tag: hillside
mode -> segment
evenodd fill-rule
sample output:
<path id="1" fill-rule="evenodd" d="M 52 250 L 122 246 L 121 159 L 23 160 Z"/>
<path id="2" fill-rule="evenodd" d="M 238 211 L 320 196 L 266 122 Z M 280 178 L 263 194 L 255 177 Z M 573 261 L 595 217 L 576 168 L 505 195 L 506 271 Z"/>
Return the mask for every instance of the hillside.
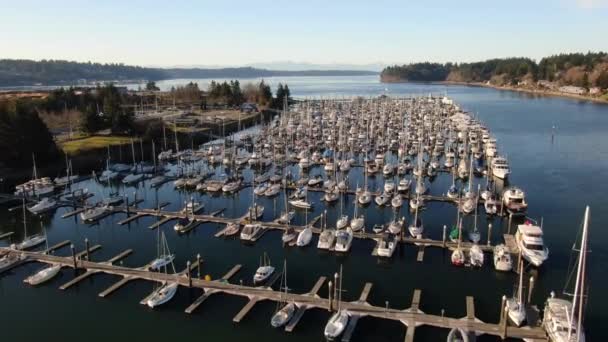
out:
<path id="1" fill-rule="evenodd" d="M 381 73 L 380 77 L 382 82 L 433 81 L 440 81 L 470 83 L 481 83 L 494 86 L 520 87 L 533 89 L 542 88 L 547 88 L 551 90 L 558 90 L 564 87 L 577 87 L 566 89 L 575 92 L 599 92 L 608 88 L 608 54 L 603 52 L 593 53 L 589 52 L 585 54 L 579 53 L 563 54 L 542 58 L 537 64 L 534 60 L 527 58 L 515 58 L 493 59 L 471 63 L 418 63 L 387 67 Z"/>
<path id="2" fill-rule="evenodd" d="M 0 86 L 7 87 L 13 86 L 50 85 L 69 85 L 84 81 L 88 83 L 109 81 L 144 80 L 156 80 L 180 78 L 246 78 L 280 76 L 339 76 L 374 75 L 378 72 L 355 70 L 314 70 L 292 71 L 271 70 L 248 67 L 210 69 L 198 68 L 151 68 L 118 64 L 83 63 L 58 60 L 44 60 L 40 61 L 1 59 L 0 64 Z"/>

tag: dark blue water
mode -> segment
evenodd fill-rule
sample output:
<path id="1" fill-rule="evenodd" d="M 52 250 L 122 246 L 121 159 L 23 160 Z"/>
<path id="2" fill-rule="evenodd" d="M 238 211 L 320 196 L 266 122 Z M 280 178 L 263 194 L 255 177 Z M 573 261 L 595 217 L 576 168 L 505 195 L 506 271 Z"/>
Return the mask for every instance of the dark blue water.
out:
<path id="1" fill-rule="evenodd" d="M 566 279 L 570 250 L 580 226 L 585 205 L 591 205 L 589 276 L 590 291 L 585 323 L 589 341 L 607 340 L 608 334 L 600 327 L 608 311 L 607 299 L 602 284 L 607 279 L 601 272 L 608 259 L 607 233 L 602 227 L 608 216 L 604 210 L 608 164 L 608 106 L 563 98 L 535 97 L 520 93 L 473 87 L 420 84 L 380 84 L 375 77 L 347 77 L 321 78 L 297 77 L 266 80 L 272 83 L 287 82 L 296 97 L 365 96 L 446 93 L 464 108 L 475 113 L 491 130 L 498 140 L 499 150 L 508 156 L 513 173 L 510 182 L 526 189 L 530 216 L 544 219 L 546 243 L 551 251 L 550 258 L 539 271 L 532 303 L 541 306 L 551 290 L 561 291 Z M 92 341 L 133 338 L 155 340 L 275 340 L 298 341 L 321 340 L 328 313 L 317 310 L 307 312 L 292 334 L 272 329 L 268 323 L 276 304 L 260 303 L 237 325 L 231 319 L 246 302 L 245 298 L 221 295 L 212 296 L 191 316 L 183 311 L 199 294 L 198 290 L 179 289 L 176 298 L 155 311 L 138 304 L 152 289 L 152 283 L 134 281 L 103 300 L 96 295 L 119 279 L 111 276 L 97 275 L 66 291 L 57 288 L 75 275 L 65 269 L 57 279 L 35 289 L 25 285 L 21 281 L 41 266 L 32 264 L 15 270 L 0 277 L 0 316 L 5 340 L 27 341 L 48 338 L 70 341 L 86 338 Z M 284 258 L 288 261 L 290 287 L 295 292 L 307 292 L 320 276 L 331 276 L 340 266 L 344 266 L 345 300 L 356 300 L 366 281 L 374 283 L 369 299 L 371 304 L 405 309 L 409 306 L 414 288 L 422 290 L 421 309 L 426 312 L 457 317 L 465 315 L 465 296 L 474 295 L 477 316 L 484 321 L 497 322 L 501 295 L 512 293 L 515 275 L 495 273 L 489 261 L 481 270 L 454 268 L 449 263 L 449 255 L 439 249 L 427 248 L 423 262 L 416 262 L 417 247 L 408 245 L 396 252 L 393 260 L 383 261 L 371 256 L 373 241 L 355 241 L 350 253 L 343 257 L 316 250 L 316 236 L 308 248 L 282 248 L 279 232 L 269 232 L 254 245 L 244 245 L 237 240 L 213 238 L 219 225 L 205 223 L 187 235 L 179 236 L 172 231 L 172 222 L 163 225 L 170 247 L 177 255 L 176 268 L 181 269 L 200 252 L 204 262 L 202 273 L 217 278 L 237 263 L 245 266 L 232 280 L 250 283 L 262 253 L 267 251 L 274 264 L 279 265 Z M 147 228 L 156 219 L 144 218 L 125 226 L 115 223 L 126 216 L 117 214 L 91 226 L 74 219 L 62 219 L 61 215 L 70 209 L 62 208 L 44 218 L 28 217 L 31 230 L 39 229 L 42 221 L 51 244 L 67 239 L 74 241 L 78 248 L 83 248 L 85 238 L 104 247 L 93 255 L 94 260 L 104 260 L 132 247 L 135 253 L 123 261 L 126 266 L 141 266 L 154 258 L 156 233 Z M 236 217 L 242 215 L 251 203 L 251 188 L 244 189 L 236 196 L 220 196 L 174 191 L 172 184 L 166 184 L 156 192 L 146 182 L 137 187 L 119 188 L 121 192 L 144 199 L 140 207 L 154 207 L 157 199 L 171 202 L 167 210 L 178 210 L 191 195 L 206 205 L 205 212 L 226 207 L 225 216 Z M 399 323 L 366 318 L 360 320 L 354 335 L 354 341 L 403 340 L 406 329 Z M 430 203 L 422 213 L 427 235 L 440 240 L 442 226 L 455 222 L 456 209 L 450 204 Z M 379 209 L 374 205 L 362 209 L 368 227 L 391 220 L 394 214 L 391 208 Z M 0 232 L 15 231 L 21 234 L 20 211 L 8 212 L 4 207 L 0 212 Z M 416 341 L 444 341 L 448 331 L 420 327 L 416 332 Z M 281 195 L 274 199 L 259 199 L 266 208 L 263 220 L 273 220 L 273 211 L 283 209 L 283 200 Z M 430 183 L 431 194 L 445 193 L 452 179 L 444 174 Z M 507 222 L 495 219 L 491 240 L 497 243 L 507 229 Z M 316 207 L 307 215 L 310 220 L 322 212 L 321 193 L 310 193 Z M 337 204 L 327 208 L 330 222 L 335 222 L 341 207 Z M 78 184 L 100 194 L 109 191 L 91 182 Z M 354 197 L 344 197 L 344 210 L 352 215 Z M 360 168 L 350 171 L 351 187 L 362 177 Z M 382 186 L 383 176 L 369 179 L 370 188 Z M 487 220 L 481 214 L 482 241 L 486 241 Z M 305 215 L 300 211 L 295 222 L 304 223 Z M 412 218 L 404 206 L 398 215 Z M 466 217 L 465 226 L 472 226 L 472 217 Z M 313 169 L 311 173 L 323 173 L 322 169 Z M 67 248 L 57 254 L 70 254 Z M 253 175 L 247 169 L 245 176 L 249 178 Z M 497 339 L 485 336 L 481 341 Z M 326 296 L 326 286 L 319 293 Z"/>

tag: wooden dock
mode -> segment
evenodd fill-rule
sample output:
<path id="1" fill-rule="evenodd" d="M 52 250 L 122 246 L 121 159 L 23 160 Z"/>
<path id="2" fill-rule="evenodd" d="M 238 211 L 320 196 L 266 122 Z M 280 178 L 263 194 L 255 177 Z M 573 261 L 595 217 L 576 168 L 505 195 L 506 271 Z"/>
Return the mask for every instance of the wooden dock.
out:
<path id="1" fill-rule="evenodd" d="M 286 327 L 286 331 L 292 331 L 306 309 L 311 308 L 330 309 L 328 300 L 319 297 L 316 293 L 326 279 L 321 277 L 311 292 L 303 294 L 286 293 L 264 286 L 256 287 L 232 284 L 222 279 L 217 281 L 193 278 L 189 276 L 192 267 L 177 274 L 167 274 L 160 272 L 153 272 L 143 268 L 132 268 L 115 265 L 108 261 L 104 262 L 95 262 L 78 258 L 75 263 L 72 257 L 63 257 L 46 254 L 39 252 L 16 251 L 6 248 L 0 248 L 5 253 L 25 256 L 24 262 L 39 262 L 62 265 L 64 267 L 81 269 L 85 272 L 59 288 L 65 290 L 82 280 L 94 274 L 102 273 L 162 283 L 173 282 L 185 287 L 193 287 L 202 289 L 206 292 L 210 291 L 245 297 L 251 299 L 241 311 L 246 312 L 245 308 L 254 304 L 250 304 L 253 298 L 256 302 L 262 300 L 279 301 L 283 300 L 296 303 L 298 310 L 293 318 Z M 467 316 L 464 320 L 459 318 L 452 318 L 423 313 L 417 309 L 416 302 L 420 301 L 420 294 L 415 292 L 411 307 L 406 310 L 374 306 L 359 300 L 352 302 L 341 302 L 340 307 L 348 311 L 350 316 L 371 317 L 399 321 L 403 323 L 409 328 L 424 325 L 447 329 L 460 328 L 470 332 L 504 337 L 546 340 L 546 333 L 540 327 L 526 327 L 522 328 L 507 326 L 502 323 L 485 323 L 470 317 L 474 317 L 474 306 L 472 298 L 467 300 Z M 359 299 L 366 298 L 371 289 L 371 285 L 366 285 Z"/>

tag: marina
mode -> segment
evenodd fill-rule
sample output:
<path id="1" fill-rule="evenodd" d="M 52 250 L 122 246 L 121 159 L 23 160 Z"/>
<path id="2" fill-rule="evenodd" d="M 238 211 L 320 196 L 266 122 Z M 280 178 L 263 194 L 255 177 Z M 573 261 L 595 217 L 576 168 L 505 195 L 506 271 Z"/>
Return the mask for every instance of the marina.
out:
<path id="1" fill-rule="evenodd" d="M 94 178 L 75 182 L 72 187 L 91 189 L 85 198 L 69 201 L 57 194 L 51 214 L 59 221 L 82 227 L 87 237 L 83 251 L 76 253 L 70 242 L 75 237 L 62 234 L 51 239 L 62 242 L 33 251 L 15 251 L 9 244 L 20 241 L 19 224 L 0 236 L 10 242 L 0 249 L 0 255 L 21 260 L 10 268 L 3 268 L 3 280 L 31 262 L 62 266 L 61 274 L 72 268 L 76 277 L 56 285 L 67 291 L 101 275 L 119 278 L 96 294 L 103 299 L 143 281 L 165 286 L 171 284 L 198 292 L 179 309 L 189 314 L 208 310 L 202 305 L 224 295 L 246 298 L 247 302 L 232 314 L 232 322 L 246 324 L 262 302 L 293 302 L 297 308 L 283 330 L 301 335 L 300 320 L 308 321 L 306 331 L 313 329 L 306 311 L 348 311 L 348 322 L 339 338 L 343 341 L 357 340 L 358 333 L 369 329 L 368 318 L 401 323 L 401 339 L 412 341 L 428 334 L 427 327 L 449 331 L 454 329 L 485 336 L 543 341 L 548 339 L 539 312 L 548 293 L 537 285 L 544 275 L 541 266 L 524 257 L 526 281 L 529 293 L 526 308 L 534 318 L 521 327 L 509 323 L 501 298 L 512 291 L 487 293 L 482 300 L 484 307 L 480 309 L 474 292 L 461 296 L 446 294 L 451 299 L 434 304 L 433 314 L 424 309 L 427 290 L 419 277 L 401 278 L 411 291 L 399 294 L 399 301 L 381 289 L 392 305 L 368 299 L 385 280 L 355 271 L 363 289 L 360 294 L 350 294 L 348 300 L 337 300 L 328 284 L 339 265 L 346 263 L 346 276 L 355 268 L 347 259 L 365 261 L 368 271 L 378 267 L 378 273 L 404 262 L 417 268 L 431 265 L 457 279 L 462 273 L 479 272 L 481 277 L 495 277 L 492 257 L 499 245 L 511 256 L 515 275 L 523 272 L 518 265 L 523 253 L 518 235 L 529 225 L 543 229 L 542 213 L 535 209 L 537 195 L 502 174 L 497 177 L 485 145 L 494 138 L 491 131 L 472 114 L 459 109 L 447 96 L 423 96 L 361 100 L 332 99 L 304 101 L 261 126 L 259 135 L 251 137 L 244 145 L 223 143 L 187 153 L 188 158 L 176 157 L 162 169 L 167 181 L 150 185 L 158 173 L 141 176 L 141 181 L 129 186 L 117 183 L 100 186 L 122 192 L 123 204 L 103 206 Z M 148 271 L 149 262 L 128 266 L 128 256 L 138 254 L 141 244 L 131 245 L 102 261 L 93 261 L 108 243 L 94 237 L 95 230 L 111 229 L 113 237 L 133 242 L 134 233 L 148 241 L 160 231 L 168 236 L 169 246 L 177 246 L 178 264 L 186 266 L 184 271 L 173 273 Z M 234 281 L 247 263 L 268 248 L 277 260 L 297 258 L 328 262 L 316 272 L 309 269 L 298 291 L 283 292 L 277 282 L 282 273 L 278 271 L 260 286 Z M 200 257 L 188 262 L 184 250 L 186 241 L 199 241 L 204 236 L 206 245 L 216 245 Z M 336 241 L 323 251 L 315 246 L 325 230 L 346 235 L 348 242 Z M 311 234 L 306 243 L 282 242 L 278 236 L 290 232 L 300 236 L 304 230 Z M 213 265 L 223 249 L 235 252 L 223 271 Z M 232 236 L 232 229 L 242 232 L 248 226 L 260 227 L 250 240 Z M 465 316 L 442 313 L 446 303 L 464 308 Z M 291 274 L 306 267 L 299 261 L 289 260 Z M 3 200 L 19 203 L 19 194 L 1 194 Z M 101 207 L 100 213 L 84 221 L 82 214 Z M 203 276 L 201 268 L 211 267 L 218 278 Z M 486 258 L 476 265 L 472 255 L 478 249 Z M 419 221 L 424 231 L 413 235 L 411 225 Z M 149 305 L 157 291 L 142 297 L 141 303 Z M 385 195 L 390 199 L 381 206 L 372 199 Z M 496 277 L 510 288 L 510 274 Z M 56 255 L 70 244 L 73 255 Z M 39 203 L 37 196 L 27 196 L 27 205 Z M 189 244 L 185 251 L 189 255 L 199 246 Z M 178 186 L 178 180 L 191 181 L 189 187 Z M 450 185 L 457 186 L 457 195 L 452 197 Z M 269 196 L 264 195 L 275 184 L 277 189 Z M 357 291 L 352 279 L 347 291 Z M 362 226 L 353 225 L 357 218 L 364 219 Z M 396 184 L 410 184 L 399 192 Z M 286 223 L 280 218 L 293 211 Z M 321 335 L 323 326 L 309 336 Z M 455 255 L 462 256 L 462 264 L 455 262 Z M 294 200 L 311 206 L 296 206 Z M 308 290 L 301 288 L 314 281 Z M 240 166 L 239 158 L 248 158 Z M 514 165 L 509 172 L 518 173 Z M 364 204 L 366 195 L 372 200 Z M 376 233 L 376 225 L 384 229 Z M 539 220 L 530 217 L 531 211 Z"/>

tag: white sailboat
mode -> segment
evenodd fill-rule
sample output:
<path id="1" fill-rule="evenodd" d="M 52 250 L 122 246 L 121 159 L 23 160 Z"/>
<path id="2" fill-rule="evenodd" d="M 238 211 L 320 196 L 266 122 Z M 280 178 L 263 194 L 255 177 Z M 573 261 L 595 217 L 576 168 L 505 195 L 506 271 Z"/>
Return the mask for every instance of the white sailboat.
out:
<path id="1" fill-rule="evenodd" d="M 288 303 L 286 299 L 288 293 L 287 278 L 287 274 L 286 261 L 284 261 L 283 274 L 281 283 L 281 289 L 285 290 L 281 294 L 281 301 L 277 302 L 277 310 L 271 319 L 271 326 L 275 328 L 281 327 L 286 324 L 291 318 L 295 312 L 296 306 L 295 302 Z M 282 306 L 279 310 L 278 308 L 281 304 Z"/>
<path id="2" fill-rule="evenodd" d="M 342 288 L 342 268 L 341 266 L 339 284 L 335 284 L 338 288 L 337 302 L 338 304 L 337 310 L 331 317 L 326 325 L 324 331 L 324 337 L 331 341 L 340 336 L 345 329 L 348 323 L 349 319 L 348 311 L 341 308 Z"/>
<path id="3" fill-rule="evenodd" d="M 24 250 L 32 248 L 38 246 L 46 241 L 46 236 L 43 234 L 39 234 L 28 236 L 27 230 L 26 211 L 25 203 L 25 199 L 23 199 L 22 209 L 23 213 L 24 238 L 22 242 L 16 244 L 12 244 L 11 247 L 13 249 L 20 250 Z"/>
<path id="4" fill-rule="evenodd" d="M 588 229 L 590 210 L 587 205 L 585 213 L 580 243 L 577 249 L 574 244 L 573 250 L 578 253 L 576 264 L 576 274 L 573 269 L 568 278 L 571 282 L 574 278 L 574 291 L 570 293 L 564 291 L 564 294 L 572 297 L 572 300 L 557 298 L 553 292 L 546 302 L 544 308 L 543 325 L 548 335 L 551 342 L 585 342 L 585 333 L 583 328 L 584 306 L 586 295 L 586 264 L 587 255 L 589 251 L 587 246 L 588 240 Z"/>
<path id="5" fill-rule="evenodd" d="M 525 305 L 523 297 L 523 281 L 524 269 L 523 260 L 520 256 L 519 269 L 519 277 L 518 286 L 516 292 L 513 297 L 507 299 L 506 304 L 508 316 L 511 322 L 518 326 L 522 325 L 526 319 L 526 312 Z"/>
<path id="6" fill-rule="evenodd" d="M 48 281 L 56 276 L 59 272 L 61 268 L 61 265 L 57 264 L 55 265 L 51 265 L 46 267 L 42 269 L 36 273 L 24 279 L 24 282 L 34 286 L 41 284 Z"/>
<path id="7" fill-rule="evenodd" d="M 155 271 L 159 270 L 163 267 L 173 262 L 176 256 L 170 252 L 168 244 L 164 232 L 161 232 L 161 228 L 157 228 L 159 232 L 157 240 L 157 258 L 152 261 L 149 266 L 149 270 L 155 270 Z"/>
<path id="8" fill-rule="evenodd" d="M 177 292 L 178 284 L 177 282 L 164 281 L 150 296 L 146 302 L 146 305 L 151 308 L 154 308 L 167 302 L 171 300 Z M 158 269 L 168 274 L 168 265 L 171 265 L 174 274 L 175 273 L 175 269 L 173 261 L 167 263 Z"/>

